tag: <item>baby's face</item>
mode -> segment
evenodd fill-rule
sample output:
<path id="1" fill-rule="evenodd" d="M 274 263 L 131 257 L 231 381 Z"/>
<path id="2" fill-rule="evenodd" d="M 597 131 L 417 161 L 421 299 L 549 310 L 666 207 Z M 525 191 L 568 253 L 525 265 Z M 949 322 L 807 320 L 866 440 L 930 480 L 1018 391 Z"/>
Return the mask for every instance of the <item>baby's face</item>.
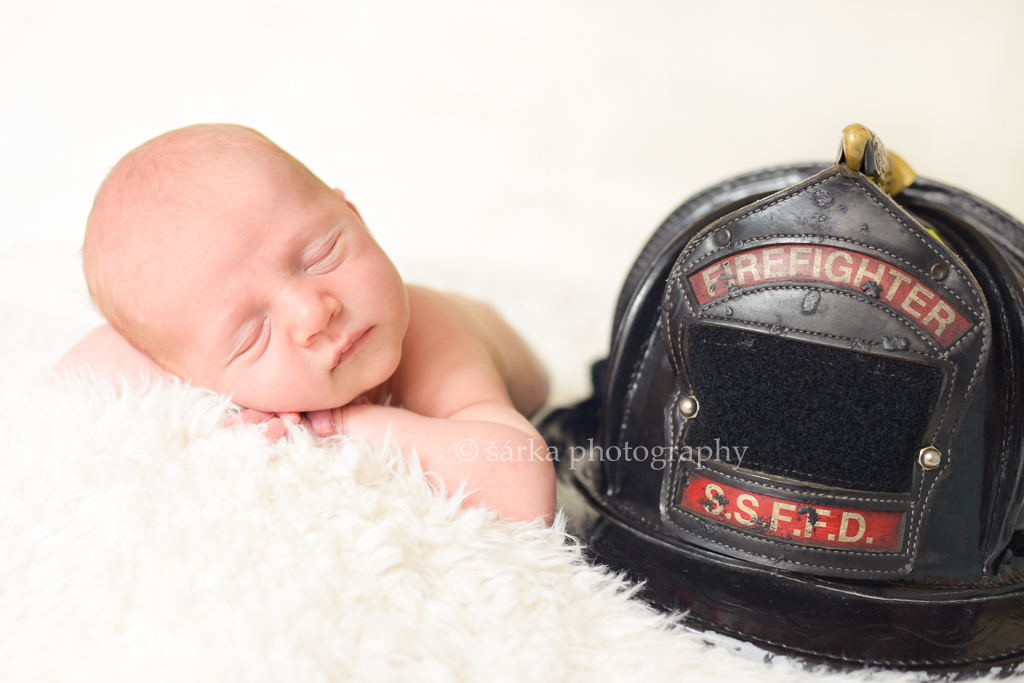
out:
<path id="1" fill-rule="evenodd" d="M 174 371 L 249 408 L 270 411 L 305 411 L 339 407 L 386 380 L 397 369 L 409 314 L 406 290 L 396 269 L 368 231 L 357 211 L 341 194 L 302 174 L 238 166 L 227 179 L 207 185 L 203 212 L 184 229 L 160 264 L 161 286 L 142 293 L 159 334 L 168 340 L 168 357 L 157 359 Z"/>

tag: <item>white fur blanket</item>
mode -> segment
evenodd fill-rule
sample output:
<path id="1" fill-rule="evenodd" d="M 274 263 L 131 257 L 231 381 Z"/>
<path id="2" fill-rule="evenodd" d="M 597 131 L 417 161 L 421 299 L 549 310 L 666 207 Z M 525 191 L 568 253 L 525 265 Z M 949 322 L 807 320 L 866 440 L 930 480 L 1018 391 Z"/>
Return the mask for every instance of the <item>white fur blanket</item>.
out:
<path id="1" fill-rule="evenodd" d="M 0 673 L 3 681 L 97 680 L 246 681 L 554 681 L 683 680 L 703 673 L 745 681 L 820 678 L 779 658 L 768 664 L 755 648 L 687 632 L 630 597 L 632 589 L 620 579 L 585 563 L 575 542 L 555 527 L 503 522 L 483 509 L 460 509 L 457 499 L 432 490 L 412 459 L 350 439 L 318 445 L 301 428 L 280 443 L 267 443 L 257 427 L 220 428 L 229 404 L 203 391 L 175 383 L 117 398 L 109 385 L 59 387 L 9 380 L 3 385 L 0 470 Z"/>

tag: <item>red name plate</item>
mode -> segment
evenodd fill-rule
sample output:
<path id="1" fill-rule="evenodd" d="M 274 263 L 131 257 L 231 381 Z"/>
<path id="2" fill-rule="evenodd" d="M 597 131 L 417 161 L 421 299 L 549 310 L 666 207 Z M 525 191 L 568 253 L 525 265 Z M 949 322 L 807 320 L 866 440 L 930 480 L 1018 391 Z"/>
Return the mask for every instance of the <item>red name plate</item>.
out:
<path id="1" fill-rule="evenodd" d="M 803 244 L 777 244 L 736 253 L 707 266 L 688 278 L 697 300 L 702 305 L 729 293 L 731 288 L 781 281 L 819 282 L 852 290 L 863 295 L 865 282 L 874 282 L 873 289 L 878 301 L 901 313 L 909 316 L 944 347 L 949 346 L 972 324 L 949 303 L 920 281 L 904 271 L 876 258 L 857 252 L 832 247 Z"/>
<path id="2" fill-rule="evenodd" d="M 682 508 L 714 521 L 791 542 L 824 547 L 884 551 L 898 551 L 900 546 L 904 513 L 899 511 L 885 511 L 838 507 L 804 503 L 794 500 L 757 493 L 714 481 L 700 474 L 691 472 L 679 502 Z"/>

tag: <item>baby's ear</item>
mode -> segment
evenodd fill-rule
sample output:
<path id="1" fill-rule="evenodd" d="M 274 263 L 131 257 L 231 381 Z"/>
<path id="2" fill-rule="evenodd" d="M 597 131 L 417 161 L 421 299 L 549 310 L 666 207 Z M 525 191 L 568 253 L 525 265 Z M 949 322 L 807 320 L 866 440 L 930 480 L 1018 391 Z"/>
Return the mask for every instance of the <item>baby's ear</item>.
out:
<path id="1" fill-rule="evenodd" d="M 359 218 L 365 224 L 360 213 L 358 209 L 351 201 L 347 200 L 343 192 L 340 188 L 333 188 L 334 192 L 338 195 Z"/>

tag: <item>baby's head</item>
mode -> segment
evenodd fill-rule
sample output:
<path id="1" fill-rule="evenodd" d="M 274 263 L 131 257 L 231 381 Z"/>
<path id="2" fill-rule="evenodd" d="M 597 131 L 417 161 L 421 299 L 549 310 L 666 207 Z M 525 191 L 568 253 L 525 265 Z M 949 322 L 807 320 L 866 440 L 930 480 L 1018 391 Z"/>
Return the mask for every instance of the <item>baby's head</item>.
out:
<path id="1" fill-rule="evenodd" d="M 85 273 L 91 296 L 110 324 L 138 349 L 175 374 L 235 399 L 242 406 L 267 411 L 304 411 L 339 407 L 386 380 L 397 368 L 408 321 L 408 296 L 399 274 L 340 190 L 331 190 L 299 162 L 257 132 L 240 126 L 200 125 L 169 132 L 131 151 L 113 168 L 99 190 L 88 221 L 83 251 Z"/>

